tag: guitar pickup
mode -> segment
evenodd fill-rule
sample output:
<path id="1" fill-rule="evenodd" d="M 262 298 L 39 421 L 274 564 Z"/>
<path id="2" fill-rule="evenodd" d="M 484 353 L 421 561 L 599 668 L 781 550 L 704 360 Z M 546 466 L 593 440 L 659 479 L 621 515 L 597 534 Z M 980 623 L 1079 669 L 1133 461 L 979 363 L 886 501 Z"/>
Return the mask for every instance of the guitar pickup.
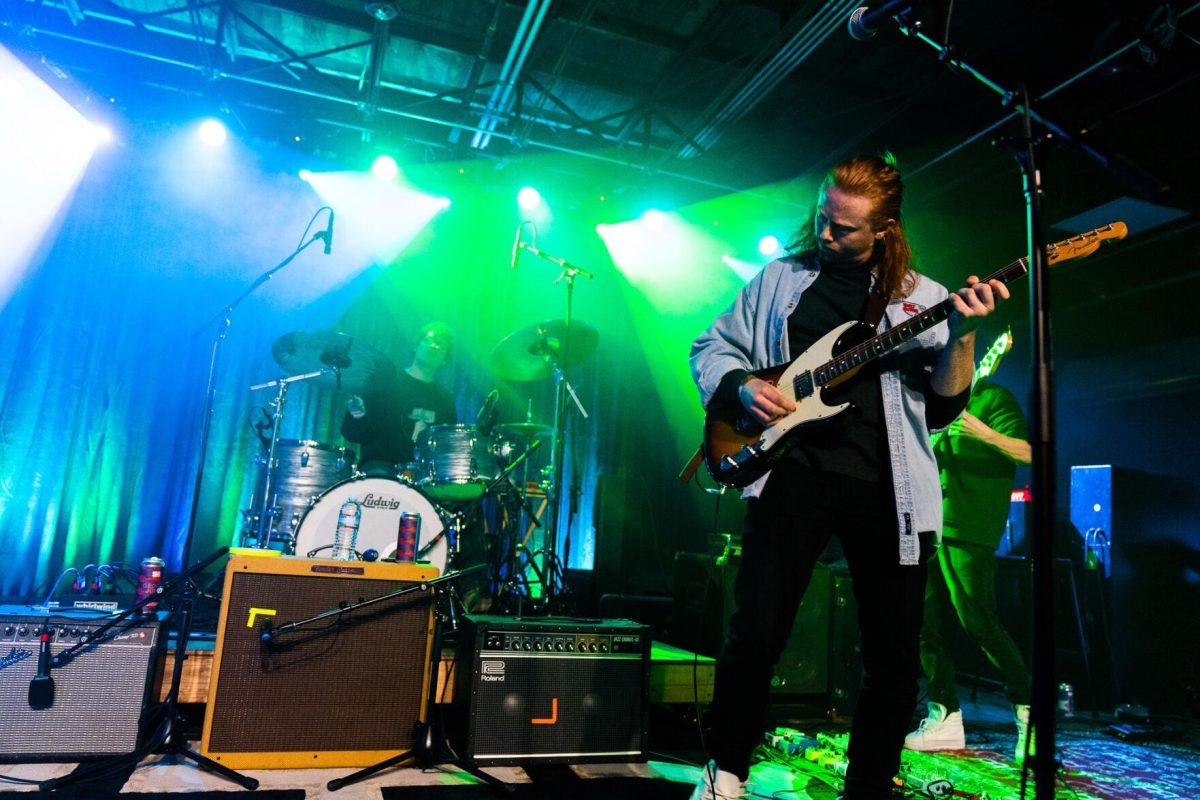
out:
<path id="1" fill-rule="evenodd" d="M 813 377 L 811 371 L 807 370 L 802 373 L 794 377 L 792 382 L 795 398 L 800 399 L 811 396 L 814 390 Z"/>

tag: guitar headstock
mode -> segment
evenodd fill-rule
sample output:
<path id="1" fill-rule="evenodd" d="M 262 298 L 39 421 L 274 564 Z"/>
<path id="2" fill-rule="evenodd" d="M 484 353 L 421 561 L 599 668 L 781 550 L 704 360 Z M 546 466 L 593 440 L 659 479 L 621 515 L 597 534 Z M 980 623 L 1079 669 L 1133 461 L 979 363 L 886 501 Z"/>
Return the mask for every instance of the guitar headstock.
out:
<path id="1" fill-rule="evenodd" d="M 1120 221 L 1116 221 L 1047 246 L 1047 260 L 1050 265 L 1069 260 L 1088 256 L 1095 252 L 1105 241 L 1122 239 L 1127 235 L 1128 231 L 1126 224 Z"/>
<path id="2" fill-rule="evenodd" d="M 994 373 L 1002 357 L 1011 350 L 1014 340 L 1010 326 L 998 336 L 980 361 L 975 373 L 975 381 L 984 380 Z"/>

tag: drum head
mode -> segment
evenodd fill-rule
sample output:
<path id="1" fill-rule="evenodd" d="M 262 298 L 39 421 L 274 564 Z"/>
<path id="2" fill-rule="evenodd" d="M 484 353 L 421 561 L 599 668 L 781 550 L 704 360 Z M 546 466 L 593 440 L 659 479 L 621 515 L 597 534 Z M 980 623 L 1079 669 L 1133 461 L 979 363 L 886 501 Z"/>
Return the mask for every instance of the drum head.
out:
<path id="1" fill-rule="evenodd" d="M 443 523 L 435 507 L 421 492 L 393 478 L 364 477 L 344 481 L 333 486 L 315 500 L 302 519 L 297 530 L 295 552 L 297 556 L 307 557 L 309 552 L 333 543 L 339 513 L 344 502 L 353 499 L 361 504 L 362 514 L 356 548 L 360 552 L 370 549 L 378 550 L 380 559 L 391 558 L 395 552 L 400 513 L 421 514 L 421 526 L 418 546 L 419 560 L 431 562 L 441 572 L 445 571 L 447 552 Z M 316 555 L 328 557 L 328 550 Z"/>

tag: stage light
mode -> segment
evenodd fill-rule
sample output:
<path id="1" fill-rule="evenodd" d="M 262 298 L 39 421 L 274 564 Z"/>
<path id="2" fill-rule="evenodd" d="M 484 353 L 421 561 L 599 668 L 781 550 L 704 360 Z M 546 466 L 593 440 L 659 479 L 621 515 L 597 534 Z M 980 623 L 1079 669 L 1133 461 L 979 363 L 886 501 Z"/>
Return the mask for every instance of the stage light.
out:
<path id="1" fill-rule="evenodd" d="M 93 123 L 91 131 L 94 141 L 97 145 L 105 145 L 113 142 L 114 138 L 113 131 L 108 126 L 101 124 Z"/>
<path id="2" fill-rule="evenodd" d="M 773 235 L 766 235 L 759 240 L 758 247 L 760 253 L 764 256 L 772 256 L 776 254 L 780 251 L 780 243 L 777 237 Z"/>
<path id="3" fill-rule="evenodd" d="M 228 134 L 225 125 L 218 120 L 214 119 L 209 119 L 202 122 L 199 126 L 198 131 L 198 135 L 202 143 L 211 147 L 217 147 L 222 145 L 226 142 Z"/>
<path id="4" fill-rule="evenodd" d="M 536 208 L 543 202 L 542 197 L 536 188 L 528 186 L 519 189 L 517 197 L 519 207 L 524 210 L 532 210 Z"/>
<path id="5" fill-rule="evenodd" d="M 666 222 L 665 214 L 657 209 L 650 209 L 641 214 L 641 220 L 644 226 L 649 230 L 655 232 L 659 232 L 664 229 Z"/>
<path id="6" fill-rule="evenodd" d="M 301 169 L 298 173 L 298 177 L 305 182 L 310 182 L 313 174 L 310 170 L 306 169 Z"/>
<path id="7" fill-rule="evenodd" d="M 399 175 L 399 168 L 397 162 L 389 155 L 384 154 L 376 158 L 372 164 L 371 170 L 375 177 L 384 181 L 392 181 Z"/>

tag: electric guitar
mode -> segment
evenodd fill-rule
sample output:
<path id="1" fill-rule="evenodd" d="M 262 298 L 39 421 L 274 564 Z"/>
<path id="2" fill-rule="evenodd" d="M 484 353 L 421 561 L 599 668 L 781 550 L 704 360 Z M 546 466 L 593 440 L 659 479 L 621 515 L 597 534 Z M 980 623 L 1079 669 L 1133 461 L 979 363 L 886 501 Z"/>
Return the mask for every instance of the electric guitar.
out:
<path id="1" fill-rule="evenodd" d="M 790 363 L 752 372 L 754 376 L 772 383 L 785 397 L 795 402 L 798 408 L 765 427 L 752 418 L 740 404 L 707 410 L 701 451 L 708 470 L 716 482 L 743 488 L 770 470 L 770 463 L 803 435 L 804 430 L 820 424 L 845 411 L 851 403 L 838 400 L 838 387 L 852 379 L 868 363 L 902 346 L 921 333 L 946 320 L 954 309 L 951 297 L 942 302 L 879 334 L 863 322 L 851 321 L 838 325 Z M 1120 240 L 1128 234 L 1124 222 L 1115 222 L 1047 246 L 1047 263 L 1051 265 L 1091 255 L 1106 240 Z M 1021 258 L 983 279 L 1008 283 L 1028 272 L 1027 258 Z"/>
<path id="2" fill-rule="evenodd" d="M 1011 350 L 1014 340 L 1010 326 L 997 337 L 976 367 L 972 381 L 972 388 L 976 383 L 989 377 L 995 372 L 1001 359 Z M 931 434 L 931 444 L 936 447 L 959 422 L 957 420 L 949 426 Z"/>

